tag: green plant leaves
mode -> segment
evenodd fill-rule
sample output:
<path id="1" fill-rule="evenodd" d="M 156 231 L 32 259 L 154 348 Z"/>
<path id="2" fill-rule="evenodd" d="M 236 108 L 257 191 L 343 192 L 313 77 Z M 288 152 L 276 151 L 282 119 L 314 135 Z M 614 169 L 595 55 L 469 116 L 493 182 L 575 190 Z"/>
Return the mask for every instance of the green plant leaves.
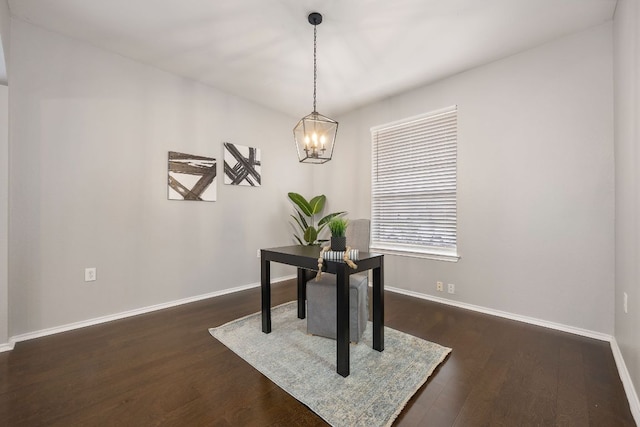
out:
<path id="1" fill-rule="evenodd" d="M 313 197 L 309 203 L 312 209 L 312 214 L 316 214 L 321 212 L 324 208 L 324 207 L 326 200 L 326 196 L 324 195 L 318 195 L 320 196 Z"/>
<path id="2" fill-rule="evenodd" d="M 318 240 L 319 234 L 333 217 L 344 214 L 345 212 L 332 213 L 322 218 L 316 226 L 315 216 L 321 213 L 325 206 L 326 200 L 326 195 L 320 195 L 313 197 L 309 202 L 300 194 L 293 192 L 288 192 L 288 198 L 297 206 L 296 215 L 291 215 L 300 231 L 293 236 L 300 245 L 316 245 L 327 240 Z"/>
<path id="3" fill-rule="evenodd" d="M 315 227 L 311 226 L 305 230 L 304 234 L 304 238 L 306 242 L 310 245 L 314 244 L 318 236 L 318 233 Z"/>
<path id="4" fill-rule="evenodd" d="M 298 225 L 302 231 L 303 229 L 303 231 L 309 226 L 305 217 L 302 213 L 298 212 L 295 212 L 298 214 L 298 218 L 293 215 L 291 215 L 298 224 Z"/>
<path id="5" fill-rule="evenodd" d="M 340 211 L 342 212 L 338 212 L 329 214 L 321 219 L 318 224 L 319 224 L 319 227 L 323 227 L 334 217 L 342 215 L 346 213 L 346 211 Z"/>
<path id="6" fill-rule="evenodd" d="M 288 195 L 289 199 L 293 201 L 297 205 L 301 212 L 308 216 L 312 216 L 314 214 L 313 209 L 311 205 L 304 197 L 297 193 L 289 192 Z"/>
<path id="7" fill-rule="evenodd" d="M 344 237 L 345 233 L 348 223 L 346 219 L 339 217 L 333 217 L 327 224 L 331 232 L 332 237 Z"/>

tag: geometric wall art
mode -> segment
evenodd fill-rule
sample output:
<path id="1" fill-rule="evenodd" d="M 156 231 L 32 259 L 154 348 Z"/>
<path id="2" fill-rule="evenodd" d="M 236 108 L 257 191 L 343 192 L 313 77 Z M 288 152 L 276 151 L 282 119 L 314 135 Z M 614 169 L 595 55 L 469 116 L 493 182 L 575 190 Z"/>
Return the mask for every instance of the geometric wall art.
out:
<path id="1" fill-rule="evenodd" d="M 168 200 L 177 200 L 216 201 L 216 159 L 212 158 L 182 153 L 169 151 L 168 160 Z"/>
<path id="2" fill-rule="evenodd" d="M 254 186 L 261 186 L 261 172 L 260 149 L 229 143 L 224 143 L 224 183 L 231 185 Z"/>

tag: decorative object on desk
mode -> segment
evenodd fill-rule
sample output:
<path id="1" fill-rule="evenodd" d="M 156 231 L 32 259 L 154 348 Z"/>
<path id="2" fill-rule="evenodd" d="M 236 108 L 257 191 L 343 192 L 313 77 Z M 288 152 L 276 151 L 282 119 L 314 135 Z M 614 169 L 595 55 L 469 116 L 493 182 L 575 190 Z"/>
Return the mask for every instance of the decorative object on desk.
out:
<path id="1" fill-rule="evenodd" d="M 303 162 L 320 164 L 331 160 L 338 126 L 338 122 L 320 114 L 316 110 L 316 97 L 317 75 L 316 53 L 317 43 L 317 27 L 322 21 L 322 14 L 315 12 L 308 15 L 308 22 L 314 26 L 314 50 L 313 63 L 314 79 L 313 102 L 313 112 L 301 119 L 294 128 L 293 130 L 299 161 Z"/>
<path id="2" fill-rule="evenodd" d="M 331 249 L 335 251 L 344 251 L 346 247 L 346 238 L 345 233 L 348 225 L 348 221 L 344 218 L 340 217 L 333 217 L 327 224 L 331 232 Z"/>
<path id="3" fill-rule="evenodd" d="M 199 156 L 177 152 L 169 151 L 168 156 L 168 200 L 177 200 L 215 201 L 217 193 L 216 184 L 216 159 L 214 158 Z"/>
<path id="4" fill-rule="evenodd" d="M 322 214 L 326 201 L 326 195 L 315 196 L 309 201 L 299 194 L 294 192 L 289 192 L 288 197 L 294 204 L 296 208 L 296 215 L 291 215 L 295 221 L 299 230 L 294 236 L 300 245 L 306 245 L 310 246 L 319 244 L 327 241 L 318 239 L 319 235 L 326 225 L 328 221 L 337 216 L 343 215 L 346 212 L 341 212 L 331 213 L 323 217 L 316 223 L 316 218 Z"/>
<path id="5" fill-rule="evenodd" d="M 253 186 L 261 186 L 261 157 L 260 149 L 256 148 L 228 143 L 224 143 L 224 183 L 230 185 Z"/>
<path id="6" fill-rule="evenodd" d="M 320 255 L 318 259 L 318 271 L 316 275 L 316 281 L 320 280 L 322 276 L 322 270 L 323 262 L 326 253 L 331 252 L 331 246 L 326 246 L 321 249 Z M 357 265 L 350 259 L 351 249 L 350 247 L 346 247 L 345 251 L 339 251 L 343 254 L 342 259 L 350 268 L 355 269 L 357 268 Z"/>
<path id="7" fill-rule="evenodd" d="M 357 249 L 350 248 L 348 254 L 344 253 L 348 251 L 336 251 L 332 249 L 322 253 L 323 260 L 335 261 L 339 261 L 344 260 L 346 254 L 349 259 L 353 261 L 357 261 L 359 256 L 359 250 Z"/>
<path id="8" fill-rule="evenodd" d="M 335 340 L 306 334 L 306 320 L 297 318 L 296 302 L 292 302 L 272 308 L 273 331 L 268 335 L 261 332 L 261 317 L 259 312 L 209 330 L 212 335 L 289 394 L 300 401 L 333 426 L 390 426 L 409 400 L 422 386 L 440 363 L 444 361 L 451 349 L 390 328 L 384 327 L 385 349 L 382 353 L 372 349 L 372 325 L 367 325 L 361 342 L 350 345 L 351 374 L 346 379 L 335 373 Z"/>

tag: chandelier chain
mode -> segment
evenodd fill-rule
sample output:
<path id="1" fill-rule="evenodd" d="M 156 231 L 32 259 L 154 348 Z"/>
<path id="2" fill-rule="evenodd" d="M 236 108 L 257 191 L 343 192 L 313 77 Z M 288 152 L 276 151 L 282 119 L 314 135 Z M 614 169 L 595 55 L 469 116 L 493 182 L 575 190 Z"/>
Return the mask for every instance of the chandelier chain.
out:
<path id="1" fill-rule="evenodd" d="M 314 25 L 314 81 L 313 102 L 313 111 L 315 114 L 316 110 L 316 98 L 317 66 L 316 56 L 317 48 L 317 25 Z"/>

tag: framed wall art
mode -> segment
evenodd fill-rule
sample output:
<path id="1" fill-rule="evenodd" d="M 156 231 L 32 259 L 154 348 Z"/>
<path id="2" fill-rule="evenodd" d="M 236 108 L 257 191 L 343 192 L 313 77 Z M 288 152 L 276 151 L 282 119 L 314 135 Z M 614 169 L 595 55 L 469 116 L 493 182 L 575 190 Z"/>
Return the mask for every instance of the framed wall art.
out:
<path id="1" fill-rule="evenodd" d="M 168 200 L 216 201 L 217 192 L 216 165 L 217 167 L 216 159 L 208 157 L 169 151 L 168 158 Z"/>
<path id="2" fill-rule="evenodd" d="M 230 185 L 253 186 L 261 186 L 261 149 L 228 143 L 224 143 L 224 183 Z"/>

